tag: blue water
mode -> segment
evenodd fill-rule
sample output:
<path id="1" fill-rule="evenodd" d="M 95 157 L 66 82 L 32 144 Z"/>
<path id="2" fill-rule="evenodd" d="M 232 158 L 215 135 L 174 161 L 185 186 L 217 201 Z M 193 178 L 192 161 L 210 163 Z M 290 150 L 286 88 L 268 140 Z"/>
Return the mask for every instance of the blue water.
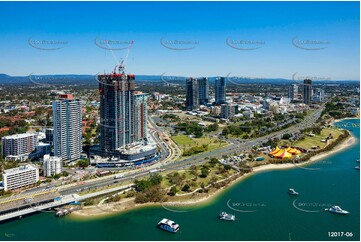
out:
<path id="1" fill-rule="evenodd" d="M 353 168 L 360 164 L 355 161 L 360 157 L 359 129 L 359 120 L 346 120 L 336 124 L 351 130 L 357 141 L 345 150 L 314 163 L 301 168 L 297 167 L 287 170 L 278 170 L 266 171 L 255 174 L 232 186 L 207 205 L 182 208 L 168 207 L 179 212 L 172 212 L 162 207 L 142 208 L 104 218 L 92 219 L 80 219 L 69 216 L 61 218 L 56 218 L 53 213 L 42 213 L 0 225 L 0 240 L 360 240 L 360 171 Z M 163 217 L 171 219 L 180 224 L 181 228 L 177 235 L 156 229 L 156 225 Z M 330 213 L 323 209 L 336 204 L 351 213 L 345 216 Z M 238 220 L 232 222 L 219 220 L 217 216 L 221 210 L 235 214 Z M 294 188 L 301 194 L 297 197 L 288 195 L 287 191 L 290 187 Z M 344 232 L 343 237 L 329 237 L 329 232 Z M 350 124 L 358 122 L 358 127 L 354 127 Z M 12 235 L 14 237 L 6 237 L 5 233 Z"/>

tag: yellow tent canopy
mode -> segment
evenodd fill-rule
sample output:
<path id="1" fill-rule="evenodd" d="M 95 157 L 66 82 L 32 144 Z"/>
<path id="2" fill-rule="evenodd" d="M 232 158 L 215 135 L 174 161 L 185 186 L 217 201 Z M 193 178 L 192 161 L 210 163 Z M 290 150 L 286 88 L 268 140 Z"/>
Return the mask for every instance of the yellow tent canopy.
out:
<path id="1" fill-rule="evenodd" d="M 294 148 L 291 148 L 287 151 L 290 153 L 294 155 L 298 155 L 302 152 L 300 151 L 299 150 Z"/>
<path id="2" fill-rule="evenodd" d="M 273 154 L 274 157 L 281 158 L 291 158 L 292 156 L 292 154 L 283 149 L 281 150 L 275 154 Z"/>
<path id="3" fill-rule="evenodd" d="M 269 153 L 269 155 L 274 155 L 274 154 L 279 152 L 280 150 L 278 146 L 274 149 L 274 150 Z"/>

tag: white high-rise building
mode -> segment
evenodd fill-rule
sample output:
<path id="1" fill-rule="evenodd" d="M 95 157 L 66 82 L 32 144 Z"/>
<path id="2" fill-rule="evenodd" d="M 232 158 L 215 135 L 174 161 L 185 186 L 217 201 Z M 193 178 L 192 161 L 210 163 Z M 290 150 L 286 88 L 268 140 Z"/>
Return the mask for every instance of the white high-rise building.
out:
<path id="1" fill-rule="evenodd" d="M 62 162 L 61 158 L 56 156 L 44 155 L 43 160 L 43 173 L 45 177 L 48 177 L 53 176 L 57 174 L 61 174 L 62 172 Z"/>
<path id="2" fill-rule="evenodd" d="M 4 171 L 2 175 L 4 189 L 5 191 L 10 190 L 12 190 L 37 183 L 39 180 L 39 170 L 36 166 L 31 164 L 27 164 L 27 165 L 5 170 Z"/>
<path id="3" fill-rule="evenodd" d="M 295 98 L 296 100 L 298 96 L 298 88 L 297 84 L 293 84 L 289 87 L 288 92 L 288 99 L 289 97 L 292 102 Z"/>
<path id="4" fill-rule="evenodd" d="M 324 89 L 319 88 L 315 88 L 314 90 L 313 97 L 313 101 L 319 103 L 319 102 L 323 102 L 325 98 L 325 94 Z"/>
<path id="5" fill-rule="evenodd" d="M 27 155 L 31 153 L 35 149 L 38 144 L 38 135 L 35 133 L 24 133 L 22 134 L 16 134 L 8 136 L 2 137 L 2 153 L 4 157 L 12 157 L 16 160 L 18 159 L 22 160 L 27 159 Z"/>
<path id="6" fill-rule="evenodd" d="M 53 102 L 53 124 L 54 132 L 53 136 L 54 140 L 54 155 L 62 158 L 63 161 L 68 163 L 75 161 L 79 159 L 82 151 L 82 125 L 81 104 L 81 100 L 75 100 L 71 94 L 64 94 L 59 96 L 59 100 Z"/>

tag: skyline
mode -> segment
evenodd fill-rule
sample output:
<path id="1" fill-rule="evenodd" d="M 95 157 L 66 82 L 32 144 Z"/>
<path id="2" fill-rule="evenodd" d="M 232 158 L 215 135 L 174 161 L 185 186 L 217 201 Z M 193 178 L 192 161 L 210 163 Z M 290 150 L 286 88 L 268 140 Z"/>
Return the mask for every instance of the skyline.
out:
<path id="1" fill-rule="evenodd" d="M 135 40 L 126 63 L 128 72 L 143 75 L 160 75 L 165 72 L 170 76 L 225 76 L 230 73 L 235 76 L 255 78 L 282 78 L 291 79 L 295 72 L 302 76 L 311 76 L 334 80 L 359 80 L 359 2 L 234 2 L 230 3 L 210 2 L 203 3 L 195 2 L 158 2 L 154 3 L 140 2 L 91 2 L 83 3 L 73 2 L 51 3 L 47 2 L 25 3 L 0 2 L 0 52 L 2 57 L 0 61 L 0 72 L 13 76 L 26 76 L 32 73 L 36 75 L 53 74 L 87 74 L 94 75 L 105 70 L 110 73 L 119 60 L 127 55 L 126 47 L 130 41 Z M 113 46 L 123 50 L 111 51 L 107 50 L 108 46 L 99 47 L 104 39 L 122 44 Z M 60 45 L 30 45 L 43 40 L 61 41 Z M 115 14 L 111 14 L 114 9 L 119 9 L 123 15 L 121 24 Z M 301 45 L 302 41 L 319 41 L 323 44 Z M 41 50 L 54 46 L 60 49 L 50 50 Z M 239 44 L 250 40 L 253 44 Z M 292 9 L 305 14 L 297 15 Z M 183 41 L 187 44 L 171 44 Z M 149 12 L 150 4 L 155 11 Z M 83 12 L 79 13 L 80 4 Z M 175 47 L 185 50 L 174 50 Z M 308 46 L 315 50 L 307 50 Z M 13 14 L 12 9 L 18 10 Z"/>

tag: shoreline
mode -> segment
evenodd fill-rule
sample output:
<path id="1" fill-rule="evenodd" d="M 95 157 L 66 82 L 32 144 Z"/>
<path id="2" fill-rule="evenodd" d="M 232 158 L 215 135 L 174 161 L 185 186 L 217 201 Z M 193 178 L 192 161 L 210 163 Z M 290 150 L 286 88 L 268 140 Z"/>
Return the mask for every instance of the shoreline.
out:
<path id="1" fill-rule="evenodd" d="M 360 119 L 360 117 L 347 117 L 345 118 L 339 119 L 335 119 L 329 123 L 331 124 L 329 125 L 333 125 L 334 123 L 343 121 L 347 120 Z"/>
<path id="2" fill-rule="evenodd" d="M 205 205 L 215 201 L 218 196 L 224 191 L 230 188 L 234 185 L 248 178 L 257 173 L 275 170 L 302 168 L 302 167 L 316 162 L 331 155 L 333 155 L 350 147 L 356 142 L 356 138 L 350 132 L 350 137 L 335 146 L 332 150 L 321 153 L 311 157 L 310 159 L 302 163 L 296 164 L 292 163 L 278 164 L 270 164 L 258 166 L 253 168 L 252 172 L 242 175 L 231 181 L 224 187 L 218 189 L 205 195 L 204 193 L 200 194 L 195 193 L 195 197 L 199 196 L 197 199 L 192 196 L 185 201 L 170 201 L 162 203 L 152 203 L 138 204 L 134 203 L 134 198 L 130 198 L 108 205 L 112 208 L 101 208 L 96 205 L 89 206 L 81 210 L 75 211 L 69 216 L 79 219 L 92 218 L 101 218 L 109 216 L 113 216 L 122 213 L 132 210 L 149 207 L 163 207 L 171 205 L 184 206 L 201 205 Z M 349 119 L 359 119 L 357 118 L 346 118 Z M 343 119 L 339 121 L 345 120 Z"/>

